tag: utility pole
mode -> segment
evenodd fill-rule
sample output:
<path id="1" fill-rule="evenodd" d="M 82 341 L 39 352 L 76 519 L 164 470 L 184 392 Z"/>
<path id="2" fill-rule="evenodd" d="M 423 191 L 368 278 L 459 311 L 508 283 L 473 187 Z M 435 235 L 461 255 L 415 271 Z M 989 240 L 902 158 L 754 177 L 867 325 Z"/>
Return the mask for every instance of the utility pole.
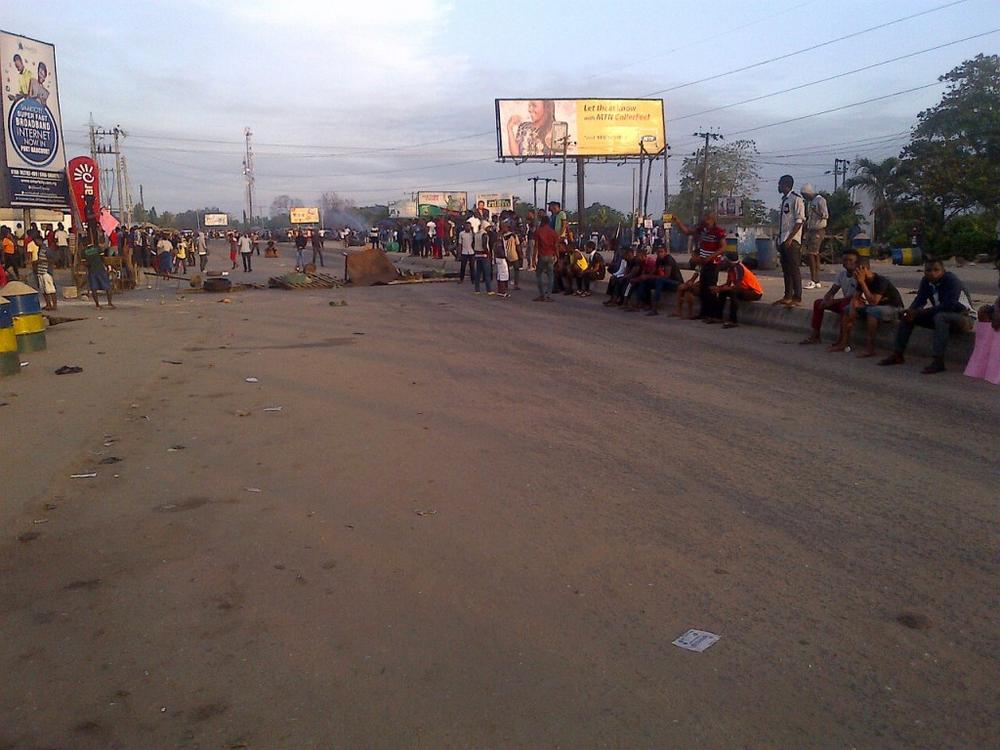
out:
<path id="1" fill-rule="evenodd" d="M 123 164 L 120 138 L 127 138 L 127 133 L 117 125 L 113 128 L 108 130 L 95 127 L 91 118 L 90 128 L 93 157 L 103 154 L 115 156 L 114 177 L 115 191 L 117 195 L 118 213 L 118 220 L 127 223 L 131 210 L 126 208 L 126 193 L 122 170 Z M 97 138 L 103 138 L 108 136 L 112 137 L 112 145 L 97 142 Z"/>
<path id="2" fill-rule="evenodd" d="M 252 144 L 252 132 L 249 127 L 245 127 L 244 131 L 245 139 L 245 156 L 243 164 L 246 181 L 246 194 L 248 211 L 247 218 L 247 230 L 249 230 L 253 223 L 253 208 L 255 179 L 254 172 L 254 164 Z"/>
<path id="3" fill-rule="evenodd" d="M 545 205 L 547 209 L 548 204 L 549 186 L 549 182 L 558 181 L 554 178 L 544 178 L 545 186 L 545 191 L 544 195 Z"/>
<path id="4" fill-rule="evenodd" d="M 664 213 L 668 213 L 669 199 L 669 179 L 668 172 L 669 170 L 670 146 L 666 145 L 664 151 L 664 207 L 663 209 Z"/>
<path id="5" fill-rule="evenodd" d="M 846 182 L 847 169 L 851 161 L 844 159 L 835 158 L 834 171 L 833 169 L 834 181 L 834 192 L 836 192 L 838 188 L 838 177 L 843 175 L 843 180 L 840 181 L 840 187 L 843 187 L 843 183 Z"/>
<path id="6" fill-rule="evenodd" d="M 634 220 L 635 227 L 638 227 L 641 223 L 643 187 L 643 171 L 645 151 L 644 141 L 640 140 L 639 144 L 640 152 L 640 158 L 638 172 L 638 202 L 636 205 Z"/>
<path id="7" fill-rule="evenodd" d="M 131 226 L 133 222 L 133 210 L 134 206 L 128 172 L 127 161 L 125 155 L 121 155 L 120 159 L 122 176 L 123 192 L 125 204 L 124 221 L 126 225 Z"/>
<path id="8" fill-rule="evenodd" d="M 704 153 L 702 163 L 703 175 L 699 202 L 698 219 L 702 216 L 704 211 L 705 197 L 708 173 L 708 164 L 709 144 L 710 140 L 723 140 L 723 135 L 707 131 L 703 132 L 697 132 L 693 133 L 694 137 L 705 138 Z"/>
<path id="9" fill-rule="evenodd" d="M 587 221 L 585 201 L 585 157 L 577 156 L 577 197 L 578 219 L 578 229 L 577 236 L 580 241 L 584 238 L 587 227 Z"/>
<path id="10" fill-rule="evenodd" d="M 97 165 L 98 155 L 96 141 L 95 125 L 92 112 L 90 113 L 89 124 L 89 138 L 91 158 Z"/>

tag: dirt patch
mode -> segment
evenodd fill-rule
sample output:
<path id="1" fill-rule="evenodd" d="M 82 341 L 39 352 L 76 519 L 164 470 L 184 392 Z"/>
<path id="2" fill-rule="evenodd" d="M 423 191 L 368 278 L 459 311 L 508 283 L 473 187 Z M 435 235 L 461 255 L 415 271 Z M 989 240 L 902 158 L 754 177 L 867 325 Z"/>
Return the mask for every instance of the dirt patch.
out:
<path id="1" fill-rule="evenodd" d="M 210 498 L 200 497 L 191 497 L 184 500 L 173 503 L 163 504 L 154 507 L 153 511 L 159 513 L 171 513 L 192 510 L 204 506 L 210 502 Z"/>

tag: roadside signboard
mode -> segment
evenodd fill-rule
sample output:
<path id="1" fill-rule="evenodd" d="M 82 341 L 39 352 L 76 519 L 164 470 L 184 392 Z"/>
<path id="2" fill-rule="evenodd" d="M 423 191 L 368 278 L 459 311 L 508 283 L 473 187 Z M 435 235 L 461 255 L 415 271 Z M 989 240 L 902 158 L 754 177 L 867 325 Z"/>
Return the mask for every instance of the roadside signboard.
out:
<path id="1" fill-rule="evenodd" d="M 203 225 L 206 227 L 225 227 L 229 225 L 229 219 L 228 214 L 222 213 L 206 213 L 203 217 Z"/>
<path id="2" fill-rule="evenodd" d="M 463 213 L 468 209 L 468 196 L 466 192 L 442 192 L 422 191 L 417 193 L 417 207 L 418 215 L 422 217 L 426 216 L 430 217 L 437 216 L 447 211 Z"/>
<path id="3" fill-rule="evenodd" d="M 320 220 L 319 207 L 297 207 L 289 209 L 289 219 L 291 224 L 319 224 Z"/>
<path id="4" fill-rule="evenodd" d="M 64 208 L 70 205 L 66 171 L 67 167 L 60 114 L 54 45 L 0 30 L 0 80 L 2 84 L 3 148 L 0 152 L 0 188 L 0 205 L 25 208 Z"/>

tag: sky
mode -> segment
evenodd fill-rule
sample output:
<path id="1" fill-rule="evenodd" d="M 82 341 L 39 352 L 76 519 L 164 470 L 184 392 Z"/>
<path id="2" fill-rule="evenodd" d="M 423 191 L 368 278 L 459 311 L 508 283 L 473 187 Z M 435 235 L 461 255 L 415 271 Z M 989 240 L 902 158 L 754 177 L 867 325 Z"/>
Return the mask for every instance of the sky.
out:
<path id="1" fill-rule="evenodd" d="M 669 179 L 674 192 L 681 160 L 697 147 L 693 132 L 713 129 L 729 140 L 753 137 L 760 152 L 761 197 L 774 206 L 777 178 L 786 172 L 821 189 L 833 189 L 833 159 L 897 155 L 920 111 L 937 104 L 944 89 L 936 78 L 977 53 L 1000 54 L 1000 32 L 929 51 L 923 50 L 1000 28 L 1000 0 L 816 0 L 618 1 L 463 3 L 438 0 L 368 0 L 364 2 L 185 0 L 145 3 L 109 1 L 98 4 L 41 1 L 8 4 L 0 20 L 3 29 L 56 44 L 60 104 L 69 156 L 88 153 L 88 117 L 103 127 L 121 126 L 132 194 L 160 211 L 217 206 L 239 217 L 244 207 L 243 132 L 252 129 L 256 169 L 256 204 L 266 209 L 277 195 L 288 194 L 311 206 L 322 192 L 332 191 L 363 206 L 402 199 L 419 189 L 512 193 L 531 200 L 530 176 L 561 177 L 559 164 L 496 164 L 495 98 L 663 97 L 671 152 Z M 632 194 L 633 166 L 588 165 L 585 198 L 628 211 Z M 764 96 L 912 53 L 916 55 L 776 96 Z M 778 123 L 929 84 L 935 85 L 882 100 L 782 124 Z M 661 161 L 653 169 L 650 206 L 663 205 L 663 174 Z M 764 61 L 886 23 L 885 27 L 772 62 Z M 566 206 L 576 208 L 575 169 L 570 165 Z M 895 19 L 938 8 L 924 15 L 894 24 Z"/>

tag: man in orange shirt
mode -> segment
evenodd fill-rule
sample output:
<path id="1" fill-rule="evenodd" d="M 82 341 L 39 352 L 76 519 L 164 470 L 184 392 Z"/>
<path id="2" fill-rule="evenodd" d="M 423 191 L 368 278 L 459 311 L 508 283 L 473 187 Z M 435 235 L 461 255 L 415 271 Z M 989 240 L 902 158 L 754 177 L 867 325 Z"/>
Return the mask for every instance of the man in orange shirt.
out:
<path id="1" fill-rule="evenodd" d="M 737 317 L 738 306 L 741 301 L 756 301 L 762 299 L 762 288 L 757 278 L 742 262 L 736 252 L 726 252 L 723 257 L 721 268 L 727 272 L 727 279 L 726 284 L 713 287 L 713 291 L 718 295 L 719 303 L 718 309 L 721 314 L 725 307 L 726 299 L 730 301 L 729 321 L 723 324 L 723 328 L 733 328 L 738 326 Z"/>
<path id="2" fill-rule="evenodd" d="M 0 244 L 2 244 L 2 264 L 5 271 L 11 271 L 14 279 L 20 279 L 18 270 L 15 244 L 10 229 L 4 226 L 0 228 Z"/>

